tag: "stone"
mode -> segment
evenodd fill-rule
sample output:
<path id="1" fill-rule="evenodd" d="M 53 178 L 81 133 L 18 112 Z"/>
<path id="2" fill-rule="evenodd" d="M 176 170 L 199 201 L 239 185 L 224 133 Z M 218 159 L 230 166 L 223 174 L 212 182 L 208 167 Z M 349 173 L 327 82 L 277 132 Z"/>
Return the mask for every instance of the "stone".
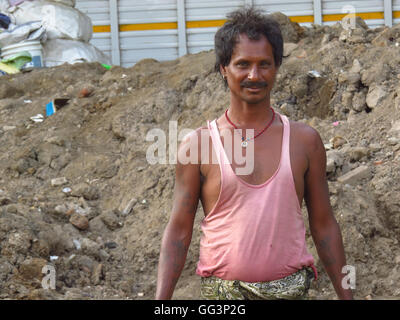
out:
<path id="1" fill-rule="evenodd" d="M 82 197 L 87 200 L 95 200 L 99 199 L 99 192 L 97 188 L 93 186 L 91 186 L 85 183 L 80 183 L 71 187 L 72 191 L 71 191 L 70 195 L 77 197 Z"/>
<path id="2" fill-rule="evenodd" d="M 361 76 L 359 73 L 353 72 L 344 72 L 340 74 L 339 73 L 338 82 L 341 83 L 356 84 L 361 80 Z"/>
<path id="3" fill-rule="evenodd" d="M 96 242 L 88 238 L 84 238 L 80 240 L 81 245 L 81 249 L 86 253 L 89 255 L 93 256 L 97 256 L 100 249 L 100 245 Z"/>
<path id="4" fill-rule="evenodd" d="M 75 214 L 72 214 L 70 219 L 69 222 L 77 228 L 81 230 L 85 230 L 88 229 L 89 225 L 89 223 L 88 219 L 84 216 L 78 213 L 73 213 Z"/>
<path id="5" fill-rule="evenodd" d="M 2 130 L 5 132 L 10 131 L 16 129 L 16 126 L 3 126 Z"/>
<path id="6" fill-rule="evenodd" d="M 342 102 L 343 106 L 349 110 L 352 108 L 353 100 L 353 93 L 347 91 L 343 93 L 342 98 Z"/>
<path id="7" fill-rule="evenodd" d="M 107 229 L 106 225 L 105 225 L 100 216 L 98 216 L 94 218 L 89 222 L 90 229 L 91 231 L 99 234 L 103 234 Z"/>
<path id="8" fill-rule="evenodd" d="M 365 157 L 369 156 L 370 152 L 370 149 L 366 147 L 351 147 L 353 148 L 349 148 L 348 153 L 350 157 L 351 160 L 358 161 Z"/>
<path id="9" fill-rule="evenodd" d="M 54 186 L 59 186 L 64 185 L 68 183 L 68 180 L 64 177 L 58 177 L 60 178 L 55 178 L 51 180 L 51 184 L 54 188 Z"/>
<path id="10" fill-rule="evenodd" d="M 358 184 L 359 181 L 363 179 L 367 179 L 371 178 L 371 171 L 369 167 L 364 165 L 363 165 L 352 170 L 341 176 L 337 179 L 340 183 L 344 184 L 348 184 L 353 186 L 357 184 Z"/>
<path id="11" fill-rule="evenodd" d="M 366 96 L 364 92 L 360 91 L 354 94 L 351 106 L 354 111 L 360 112 L 364 110 L 365 110 L 366 104 Z"/>
<path id="12" fill-rule="evenodd" d="M 42 279 L 45 274 L 42 273 L 42 270 L 45 265 L 47 265 L 47 261 L 45 259 L 39 258 L 29 258 L 22 262 L 19 268 L 19 273 L 24 279 L 29 280 L 37 279 L 38 280 L 42 280 Z"/>
<path id="13" fill-rule="evenodd" d="M 284 43 L 284 48 L 283 57 L 286 57 L 290 56 L 291 53 L 298 48 L 298 44 L 294 43 Z"/>
<path id="14" fill-rule="evenodd" d="M 376 86 L 369 89 L 366 99 L 366 103 L 368 107 L 372 109 L 377 107 L 382 100 L 386 95 L 387 94 L 385 90 L 381 87 L 380 86 Z"/>
<path id="15" fill-rule="evenodd" d="M 289 116 L 290 116 L 294 113 L 294 109 L 293 105 L 287 103 L 283 103 L 280 108 L 281 110 L 284 114 L 284 115 Z"/>
<path id="16" fill-rule="evenodd" d="M 342 137 L 340 136 L 336 136 L 329 141 L 331 142 L 334 149 L 337 149 L 344 145 L 346 142 L 346 140 Z"/>
<path id="17" fill-rule="evenodd" d="M 400 139 L 396 137 L 392 137 L 388 138 L 388 144 L 392 146 L 394 146 L 400 144 Z"/>
<path id="18" fill-rule="evenodd" d="M 326 170 L 327 173 L 334 173 L 336 168 L 335 162 L 334 159 L 330 158 L 331 159 L 327 159 Z"/>
<path id="19" fill-rule="evenodd" d="M 100 215 L 101 219 L 106 226 L 111 230 L 113 231 L 122 226 L 122 224 L 117 217 L 111 210 Z"/>
<path id="20" fill-rule="evenodd" d="M 394 122 L 390 130 L 389 129 L 389 133 L 400 133 L 400 120 L 398 120 Z"/>
<path id="21" fill-rule="evenodd" d="M 118 211 L 120 211 L 122 215 L 128 215 L 132 210 L 135 204 L 136 204 L 138 200 L 136 198 L 132 198 L 125 207 L 123 207 L 122 211 L 120 207 L 120 210 Z"/>
<path id="22" fill-rule="evenodd" d="M 98 285 L 103 274 L 103 266 L 100 262 L 93 267 L 93 269 L 91 277 L 91 281 L 93 285 Z"/>

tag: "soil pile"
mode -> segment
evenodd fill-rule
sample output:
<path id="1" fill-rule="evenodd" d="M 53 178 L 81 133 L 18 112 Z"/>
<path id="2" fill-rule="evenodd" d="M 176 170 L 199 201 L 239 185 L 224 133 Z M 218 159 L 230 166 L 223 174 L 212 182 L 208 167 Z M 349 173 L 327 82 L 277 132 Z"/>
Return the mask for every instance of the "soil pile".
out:
<path id="1" fill-rule="evenodd" d="M 174 61 L 161 63 L 154 60 L 143 60 L 131 68 L 114 67 L 107 71 L 99 64 L 66 65 L 0 78 L 0 299 L 154 299 L 158 259 L 161 238 L 171 210 L 174 181 L 174 166 L 170 164 L 149 164 L 145 155 L 154 142 L 147 135 L 155 127 L 164 131 L 167 143 L 173 133 L 168 121 L 177 121 L 179 133 L 184 127 L 194 129 L 219 116 L 228 107 L 229 95 L 220 75 L 213 73 L 214 52 L 205 52 L 186 56 Z M 355 266 L 357 278 L 355 296 L 360 299 L 400 298 L 400 266 L 400 185 L 400 85 L 400 27 L 370 29 L 358 18 L 355 29 L 344 29 L 341 24 L 328 27 L 301 28 L 280 14 L 276 14 L 284 30 L 285 56 L 272 96 L 275 109 L 295 120 L 307 123 L 319 131 L 327 150 L 327 169 L 332 205 L 343 234 L 348 264 Z M 202 209 L 199 205 L 192 242 L 184 270 L 174 295 L 177 299 L 199 299 L 199 279 L 194 273 L 198 255 Z M 320 276 L 309 294 L 316 299 L 334 299 L 335 294 L 318 258 L 311 237 L 307 232 L 308 248 L 314 255 Z M 56 98 L 69 98 L 68 104 L 39 123 L 30 118 L 45 113 L 45 105 Z M 56 290 L 42 289 L 42 268 L 46 265 L 54 266 L 56 277 Z"/>

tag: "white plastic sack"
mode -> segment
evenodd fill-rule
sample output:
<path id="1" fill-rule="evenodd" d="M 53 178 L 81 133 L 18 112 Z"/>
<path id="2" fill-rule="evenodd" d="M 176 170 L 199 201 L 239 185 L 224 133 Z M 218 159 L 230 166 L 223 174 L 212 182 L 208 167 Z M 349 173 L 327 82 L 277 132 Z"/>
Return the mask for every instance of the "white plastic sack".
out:
<path id="1" fill-rule="evenodd" d="M 0 35 L 0 48 L 2 48 L 14 44 L 27 40 L 42 40 L 45 36 L 45 30 L 42 26 L 40 20 L 35 22 L 31 22 L 21 25 L 16 26 L 10 24 L 9 29 L 4 31 Z"/>
<path id="2" fill-rule="evenodd" d="M 79 41 L 60 39 L 49 40 L 43 44 L 43 48 L 44 62 L 45 67 L 51 67 L 63 64 L 64 63 L 68 63 L 72 64 L 82 62 L 98 62 L 108 64 L 110 64 L 110 59 L 103 53 L 91 44 Z"/>
<path id="3" fill-rule="evenodd" d="M 43 0 L 38 0 L 34 1 L 26 1 L 16 7 L 16 9 L 12 14 L 16 24 L 22 24 L 31 21 L 42 21 L 43 26 L 46 28 L 48 39 L 66 39 L 79 40 L 89 42 L 92 36 L 93 29 L 91 21 L 88 16 L 76 9 L 62 4 Z"/>
<path id="4" fill-rule="evenodd" d="M 76 1 L 77 0 L 47 0 L 53 2 L 57 2 L 71 7 L 75 7 Z"/>
<path id="5" fill-rule="evenodd" d="M 8 9 L 10 6 L 8 0 L 0 0 L 0 13 L 2 13 L 8 15 Z"/>

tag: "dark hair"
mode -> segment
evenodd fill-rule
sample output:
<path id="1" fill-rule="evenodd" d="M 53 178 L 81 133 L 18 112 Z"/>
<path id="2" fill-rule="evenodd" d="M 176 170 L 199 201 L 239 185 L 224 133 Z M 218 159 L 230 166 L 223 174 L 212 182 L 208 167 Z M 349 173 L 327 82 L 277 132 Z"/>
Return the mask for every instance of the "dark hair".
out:
<path id="1" fill-rule="evenodd" d="M 227 14 L 228 21 L 216 32 L 214 40 L 215 42 L 215 52 L 216 56 L 215 71 L 220 72 L 220 65 L 224 66 L 229 65 L 235 45 L 238 43 L 240 34 L 246 34 L 249 39 L 254 40 L 259 40 L 261 36 L 265 36 L 271 45 L 273 50 L 275 65 L 279 67 L 282 63 L 283 49 L 283 40 L 279 24 L 269 15 L 264 14 L 263 11 L 256 9 L 253 7 L 244 7 Z"/>

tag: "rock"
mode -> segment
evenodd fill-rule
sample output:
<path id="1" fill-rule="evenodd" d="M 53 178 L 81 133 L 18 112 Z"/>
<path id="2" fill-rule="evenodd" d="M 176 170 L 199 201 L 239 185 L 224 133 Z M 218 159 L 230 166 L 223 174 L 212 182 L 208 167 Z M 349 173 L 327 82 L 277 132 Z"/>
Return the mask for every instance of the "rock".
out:
<path id="1" fill-rule="evenodd" d="M 351 147 L 353 148 L 349 148 L 347 152 L 349 155 L 351 160 L 355 161 L 359 161 L 364 157 L 370 156 L 369 155 L 370 153 L 370 149 L 366 147 Z"/>
<path id="2" fill-rule="evenodd" d="M 16 126 L 11 126 L 5 125 L 7 126 L 3 126 L 2 130 L 5 132 L 13 130 L 17 128 Z"/>
<path id="3" fill-rule="evenodd" d="M 39 258 L 29 258 L 22 263 L 19 268 L 19 273 L 23 278 L 27 280 L 31 280 L 36 279 L 41 281 L 44 275 L 42 272 L 43 267 L 47 265 L 47 261 L 43 259 Z"/>
<path id="4" fill-rule="evenodd" d="M 53 187 L 56 186 L 60 186 L 68 183 L 68 180 L 64 177 L 59 177 L 61 178 L 56 178 L 51 180 L 51 184 Z"/>
<path id="5" fill-rule="evenodd" d="M 344 107 L 348 110 L 350 110 L 352 108 L 353 100 L 353 93 L 347 91 L 343 93 L 342 98 L 342 103 Z"/>
<path id="6" fill-rule="evenodd" d="M 354 111 L 360 112 L 364 110 L 365 110 L 366 104 L 366 96 L 364 92 L 360 91 L 354 94 L 351 106 Z"/>
<path id="7" fill-rule="evenodd" d="M 386 98 L 387 93 L 386 92 L 381 86 L 376 86 L 369 89 L 366 99 L 366 103 L 368 107 L 372 109 L 377 107 L 380 103 L 385 96 Z"/>
<path id="8" fill-rule="evenodd" d="M 369 145 L 370 150 L 373 152 L 374 152 L 378 151 L 382 149 L 381 145 L 376 143 L 373 143 Z"/>
<path id="9" fill-rule="evenodd" d="M 367 166 L 361 166 L 352 170 L 341 176 L 337 179 L 340 183 L 347 184 L 354 186 L 354 185 L 358 184 L 359 181 L 363 179 L 367 179 L 371 178 L 371 171 L 369 167 Z"/>
<path id="10" fill-rule="evenodd" d="M 136 198 L 132 198 L 125 207 L 123 207 L 122 211 L 120 207 L 119 211 L 120 211 L 122 215 L 128 215 L 132 210 L 134 206 L 137 202 L 138 200 Z"/>
<path id="11" fill-rule="evenodd" d="M 338 82 L 341 83 L 356 84 L 361 80 L 361 76 L 359 73 L 353 72 L 344 72 L 340 74 L 339 73 Z"/>
<path id="12" fill-rule="evenodd" d="M 91 273 L 95 263 L 91 258 L 85 255 L 83 255 L 76 258 L 76 261 L 80 269 L 88 273 Z"/>
<path id="13" fill-rule="evenodd" d="M 100 215 L 101 219 L 108 228 L 113 231 L 122 226 L 122 224 L 117 217 L 111 210 Z"/>
<path id="14" fill-rule="evenodd" d="M 81 245 L 81 249 L 87 254 L 93 256 L 97 256 L 100 249 L 100 245 L 94 241 L 89 239 L 90 238 L 84 238 L 80 240 Z"/>
<path id="15" fill-rule="evenodd" d="M 334 159 L 330 158 L 327 158 L 326 171 L 328 173 L 334 173 L 336 168 L 335 162 Z"/>
<path id="16" fill-rule="evenodd" d="M 394 122 L 390 130 L 389 129 L 389 133 L 400 133 L 400 120 L 398 120 Z"/>
<path id="17" fill-rule="evenodd" d="M 8 205 L 8 204 L 12 203 L 12 201 L 10 197 L 4 192 L 3 192 L 1 193 L 0 194 L 0 206 Z"/>
<path id="18" fill-rule="evenodd" d="M 334 138 L 330 139 L 330 143 L 331 142 L 334 149 L 337 149 L 344 145 L 346 142 L 346 141 L 343 137 L 339 136 L 335 136 Z"/>
<path id="19" fill-rule="evenodd" d="M 368 30 L 369 28 L 368 26 L 362 18 L 358 16 L 356 16 L 352 14 L 349 14 L 342 18 L 341 24 L 342 23 L 343 28 L 348 29 L 353 29 L 351 30 L 359 29 Z"/>
<path id="20" fill-rule="evenodd" d="M 291 21 L 288 17 L 280 12 L 275 12 L 271 14 L 272 18 L 276 20 L 280 26 L 281 31 L 284 42 L 286 42 L 297 43 L 299 39 L 299 33 L 303 32 L 302 27 L 301 27 L 296 23 Z"/>
<path id="21" fill-rule="evenodd" d="M 388 137 L 388 141 L 387 139 L 389 145 L 394 146 L 398 144 L 400 144 L 400 138 L 394 137 L 390 137 L 389 139 Z"/>
<path id="22" fill-rule="evenodd" d="M 72 214 L 70 219 L 69 222 L 77 228 L 81 230 L 85 230 L 88 229 L 89 225 L 89 223 L 88 219 L 84 216 L 80 214 L 76 213 Z"/>
<path id="23" fill-rule="evenodd" d="M 88 87 L 85 88 L 81 89 L 79 93 L 78 94 L 78 98 L 84 98 L 88 97 L 93 94 L 94 88 Z"/>
<path id="24" fill-rule="evenodd" d="M 107 242 L 103 245 L 107 248 L 112 249 L 118 248 L 116 247 L 118 246 L 116 242 L 110 241 L 108 242 Z"/>
<path id="25" fill-rule="evenodd" d="M 91 281 L 93 285 L 98 285 L 102 277 L 103 269 L 103 265 L 99 263 L 93 267 L 93 269 L 91 277 Z"/>
<path id="26" fill-rule="evenodd" d="M 336 150 L 330 150 L 326 152 L 327 158 L 327 172 L 330 173 L 334 173 L 336 169 L 336 167 L 340 167 L 343 165 L 344 157 L 342 153 Z"/>
<path id="27" fill-rule="evenodd" d="M 77 197 L 82 197 L 87 200 L 95 200 L 99 199 L 99 192 L 97 188 L 93 186 L 91 186 L 85 183 L 80 183 L 71 187 L 72 191 L 71 191 L 70 195 Z"/>
<path id="28" fill-rule="evenodd" d="M 284 43 L 284 48 L 283 57 L 286 57 L 290 56 L 291 53 L 298 48 L 298 44 L 294 43 Z"/>
<path id="29" fill-rule="evenodd" d="M 287 103 L 283 103 L 280 108 L 283 113 L 287 116 L 291 116 L 294 112 L 295 111 L 293 105 Z"/>
<path id="30" fill-rule="evenodd" d="M 362 69 L 362 67 L 358 59 L 354 59 L 353 62 L 353 64 L 350 70 L 349 71 L 349 72 L 354 73 L 360 73 Z"/>
<path id="31" fill-rule="evenodd" d="M 107 232 L 107 228 L 103 221 L 102 222 L 101 216 L 98 216 L 94 218 L 89 222 L 90 229 L 91 231 L 99 234 L 103 234 L 106 230 Z"/>

